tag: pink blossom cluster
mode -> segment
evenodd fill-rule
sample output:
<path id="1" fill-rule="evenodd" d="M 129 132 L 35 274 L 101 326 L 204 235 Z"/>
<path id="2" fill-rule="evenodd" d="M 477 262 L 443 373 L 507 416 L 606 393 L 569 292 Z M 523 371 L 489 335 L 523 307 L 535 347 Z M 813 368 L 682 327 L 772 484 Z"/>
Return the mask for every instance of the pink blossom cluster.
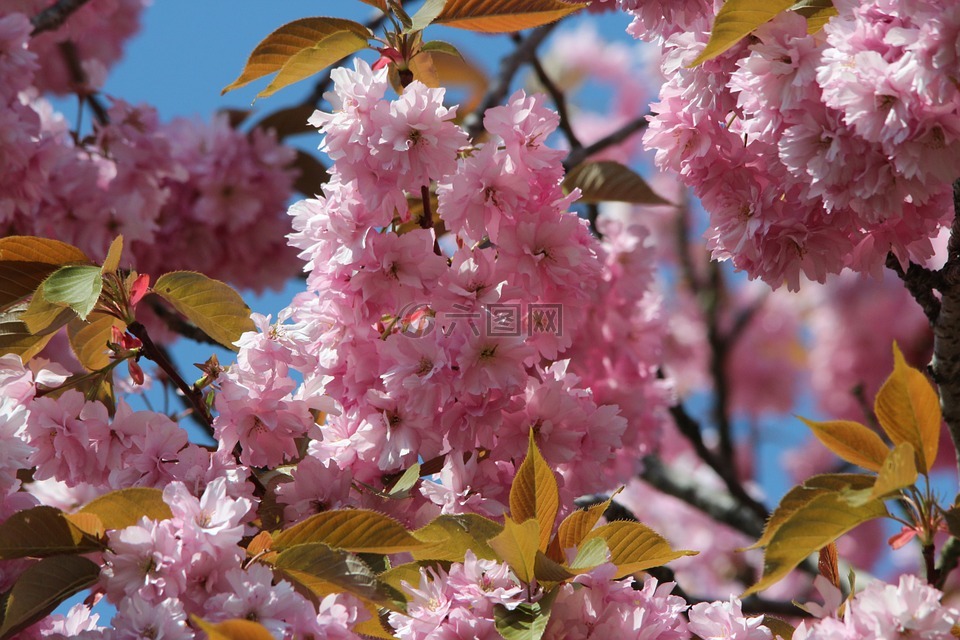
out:
<path id="1" fill-rule="evenodd" d="M 619 457 L 636 460 L 663 400 L 655 385 L 656 331 L 652 299 L 640 306 L 648 280 L 644 273 L 602 276 L 604 252 L 583 222 L 565 210 L 571 199 L 560 190 L 562 153 L 544 144 L 558 120 L 537 98 L 517 92 L 506 106 L 487 110 L 484 122 L 493 139 L 480 147 L 468 147 L 465 133 L 451 121 L 456 111 L 442 105 L 443 92 L 414 82 L 397 99 L 387 100 L 387 76 L 358 60 L 355 71 L 334 70 L 333 113 L 317 112 L 311 120 L 326 133 L 322 147 L 336 163 L 320 198 L 294 204 L 294 244 L 307 264 L 308 290 L 289 309 L 293 322 L 270 330 L 293 341 L 289 365 L 311 379 L 325 378 L 324 390 L 339 406 L 307 448 L 311 461 L 282 490 L 295 512 L 309 493 L 320 492 L 323 505 L 346 498 L 319 485 L 334 469 L 372 486 L 382 486 L 385 477 L 421 461 L 442 460 L 439 476 L 425 483 L 421 498 L 450 514 L 468 510 L 498 515 L 504 512 L 508 487 L 533 429 L 542 453 L 563 478 L 562 496 L 568 498 L 615 483 L 607 466 Z M 621 354 L 612 361 L 592 363 L 596 352 L 576 345 L 601 338 L 579 339 L 597 325 L 610 332 L 596 348 L 617 344 Z M 643 264 L 649 251 L 626 230 L 609 260 Z M 253 445 L 250 430 L 218 417 L 221 431 L 245 450 Z M 619 374 L 630 389 L 601 391 L 601 382 Z M 264 462 L 275 465 L 293 457 L 276 447 Z M 629 423 L 610 402 L 628 403 Z M 433 227 L 438 217 L 448 235 L 438 238 Z M 435 182 L 437 201 L 423 196 Z M 289 437 L 269 424 L 266 433 Z M 301 434 L 314 427 L 301 421 Z M 311 491 L 297 485 L 313 482 Z"/>
<path id="2" fill-rule="evenodd" d="M 875 2 L 837 2 L 838 13 L 819 34 L 809 35 L 804 17 L 784 11 L 727 52 L 693 68 L 688 67 L 706 45 L 708 30 L 662 32 L 662 70 L 667 77 L 644 139 L 661 169 L 676 172 L 702 201 L 711 218 L 706 237 L 715 259 L 731 259 L 736 267 L 775 286 L 786 283 L 791 290 L 799 288 L 801 275 L 820 282 L 845 268 L 878 274 L 890 252 L 904 265 L 910 260 L 924 263 L 932 254 L 931 242 L 950 212 L 950 182 L 959 174 L 960 97 L 950 56 L 954 55 L 957 11 L 951 2 L 882 0 Z"/>
<path id="3" fill-rule="evenodd" d="M 108 122 L 95 125 L 92 137 L 78 143 L 61 115 L 36 95 L 37 82 L 46 72 L 39 64 L 53 54 L 33 51 L 30 22 L 19 12 L 0 17 L 0 159 L 5 169 L 0 178 L 0 227 L 4 234 L 35 235 L 59 239 L 78 246 L 94 259 L 102 259 L 115 235 L 122 234 L 139 271 L 156 274 L 177 269 L 201 270 L 207 275 L 257 290 L 280 286 L 296 269 L 296 258 L 282 239 L 283 213 L 293 182 L 293 151 L 279 145 L 271 134 L 255 128 L 249 135 L 232 129 L 224 115 L 207 125 L 184 120 L 161 124 L 154 109 L 114 100 L 107 112 Z M 272 269 L 261 268 L 269 255 Z"/>

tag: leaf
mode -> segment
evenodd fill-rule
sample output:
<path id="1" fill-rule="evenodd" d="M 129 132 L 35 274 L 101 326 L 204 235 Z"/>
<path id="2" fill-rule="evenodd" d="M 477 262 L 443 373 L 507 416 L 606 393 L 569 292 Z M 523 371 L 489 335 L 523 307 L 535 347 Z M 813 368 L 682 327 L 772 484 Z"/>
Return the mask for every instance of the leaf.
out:
<path id="1" fill-rule="evenodd" d="M 8 638 L 50 613 L 62 602 L 71 596 L 95 584 L 99 575 L 100 567 L 88 559 L 78 556 L 65 556 L 56 558 L 45 558 L 27 568 L 19 577 L 7 597 L 0 634 L 0 638 Z"/>
<path id="2" fill-rule="evenodd" d="M 763 577 L 743 593 L 743 597 L 764 590 L 784 577 L 812 553 L 835 540 L 861 523 L 888 515 L 882 500 L 875 500 L 858 507 L 851 506 L 839 492 L 820 494 L 790 515 L 789 519 L 781 524 L 770 540 L 764 555 Z"/>
<path id="3" fill-rule="evenodd" d="M 801 417 L 799 418 L 809 427 L 820 442 L 843 460 L 875 472 L 879 471 L 890 450 L 877 433 L 865 426 L 855 422 L 842 420 L 822 422 L 811 421 Z"/>
<path id="4" fill-rule="evenodd" d="M 40 506 L 16 512 L 0 525 L 0 559 L 6 559 L 84 553 L 103 550 L 98 541 L 87 536 L 58 509 L 47 506 Z"/>
<path id="5" fill-rule="evenodd" d="M 415 560 L 440 560 L 454 562 L 462 562 L 467 550 L 471 550 L 479 559 L 490 560 L 498 560 L 497 554 L 487 542 L 502 532 L 503 527 L 497 523 L 476 514 L 440 515 L 428 524 L 413 533 L 416 538 L 428 544 L 411 552 Z"/>
<path id="6" fill-rule="evenodd" d="M 839 569 L 839 561 L 836 543 L 830 543 L 819 550 L 818 567 L 819 573 L 831 583 L 836 589 L 841 589 Z"/>
<path id="7" fill-rule="evenodd" d="M 580 546 L 574 559 L 569 566 L 571 570 L 589 570 L 606 562 L 609 551 L 605 540 L 599 536 L 586 541 Z"/>
<path id="8" fill-rule="evenodd" d="M 296 150 L 296 158 L 293 165 L 299 172 L 293 186 L 300 193 L 310 198 L 314 197 L 321 192 L 321 186 L 331 178 L 325 166 L 312 155 L 301 150 Z"/>
<path id="9" fill-rule="evenodd" d="M 0 263 L 0 312 L 5 311 L 30 297 L 42 283 L 57 267 L 53 265 L 37 262 L 4 261 Z"/>
<path id="10" fill-rule="evenodd" d="M 559 492 L 555 475 L 540 453 L 536 445 L 533 429 L 529 434 L 527 455 L 517 471 L 512 484 L 509 497 L 510 515 L 515 522 L 524 522 L 531 518 L 535 519 L 539 526 L 539 549 L 544 552 L 548 548 L 559 507 Z"/>
<path id="11" fill-rule="evenodd" d="M 421 47 L 421 51 L 445 54 L 456 58 L 463 59 L 461 52 L 452 44 L 444 41 L 435 40 L 433 41 L 425 42 Z"/>
<path id="12" fill-rule="evenodd" d="M 54 333 L 73 320 L 78 318 L 76 312 L 71 309 L 48 301 L 41 291 L 37 291 L 31 300 L 25 312 L 20 315 L 19 319 L 25 324 L 28 331 L 35 335 L 45 335 Z"/>
<path id="13" fill-rule="evenodd" d="M 697 555 L 696 551 L 684 550 L 674 551 L 664 538 L 648 527 L 638 522 L 626 521 L 616 521 L 599 527 L 588 534 L 584 543 L 594 538 L 602 538 L 606 543 L 610 552 L 610 561 L 619 568 L 614 579 L 618 579 L 634 573 L 654 567 L 664 565 L 673 560 L 684 556 Z"/>
<path id="14" fill-rule="evenodd" d="M 859 490 L 849 490 L 841 492 L 849 504 L 859 507 L 870 501 L 884 498 L 916 483 L 918 474 L 915 462 L 915 453 L 913 447 L 908 443 L 901 443 L 892 450 L 884 463 L 872 488 Z"/>
<path id="15" fill-rule="evenodd" d="M 395 610 L 403 610 L 405 599 L 403 595 L 388 585 L 380 582 L 370 567 L 359 558 L 345 551 L 333 549 L 322 543 L 310 543 L 293 546 L 282 551 L 275 558 L 274 565 L 285 573 L 305 586 L 317 596 L 322 597 L 331 593 L 348 592 L 366 601 Z"/>
<path id="16" fill-rule="evenodd" d="M 484 33 L 502 33 L 518 31 L 550 23 L 585 7 L 586 3 L 568 3 L 557 0 L 448 0 L 442 11 L 432 23 Z"/>
<path id="17" fill-rule="evenodd" d="M 541 551 L 537 550 L 534 561 L 534 576 L 538 583 L 555 583 L 564 582 L 576 576 L 577 574 L 553 559 L 551 559 Z"/>
<path id="18" fill-rule="evenodd" d="M 533 603 L 523 602 L 511 610 L 501 604 L 494 605 L 494 618 L 496 629 L 505 640 L 541 640 L 548 623 L 552 602 L 544 604 L 542 601 Z"/>
<path id="19" fill-rule="evenodd" d="M 417 12 L 412 16 L 410 28 L 404 30 L 405 34 L 415 31 L 422 31 L 434 21 L 444 8 L 445 3 L 449 0 L 426 0 Z"/>
<path id="20" fill-rule="evenodd" d="M 196 616 L 191 616 L 192 621 L 206 633 L 209 640 L 274 640 L 273 636 L 267 628 L 256 622 L 244 619 L 232 619 L 217 623 L 213 623 L 205 621 Z"/>
<path id="21" fill-rule="evenodd" d="M 539 539 L 539 526 L 536 520 L 531 518 L 520 524 L 516 523 L 511 517 L 506 516 L 503 532 L 489 540 L 489 546 L 497 552 L 499 559 L 507 563 L 521 582 L 528 583 L 534 578 Z"/>
<path id="22" fill-rule="evenodd" d="M 379 575 L 379 580 L 400 591 L 403 587 L 401 583 L 405 582 L 414 587 L 418 586 L 421 576 L 421 569 L 440 566 L 441 563 L 434 561 L 423 561 L 419 562 L 415 561 L 398 565 L 387 570 Z"/>
<path id="23" fill-rule="evenodd" d="M 772 633 L 774 638 L 781 638 L 784 640 L 791 640 L 795 631 L 794 627 L 785 621 L 769 615 L 764 615 L 761 625 L 767 627 Z"/>
<path id="24" fill-rule="evenodd" d="M 115 273 L 119 267 L 123 246 L 123 239 L 122 235 L 118 235 L 111 243 L 101 269 L 101 274 Z"/>
<path id="25" fill-rule="evenodd" d="M 948 528 L 950 535 L 956 538 L 960 538 L 960 507 L 956 506 L 952 506 L 951 508 L 944 512 L 944 520 Z"/>
<path id="26" fill-rule="evenodd" d="M 386 0 L 360 0 L 361 2 L 379 9 L 385 12 L 387 11 L 387 7 Z"/>
<path id="27" fill-rule="evenodd" d="M 317 128 L 309 124 L 308 120 L 316 109 L 312 104 L 300 104 L 295 106 L 272 112 L 256 123 L 253 127 L 265 131 L 273 130 L 279 141 L 291 136 L 308 133 L 317 133 Z"/>
<path id="28" fill-rule="evenodd" d="M 421 467 L 420 463 L 416 463 L 405 470 L 389 490 L 387 495 L 396 496 L 407 494 L 416 484 L 420 479 L 420 475 Z"/>
<path id="29" fill-rule="evenodd" d="M 577 510 L 571 513 L 561 522 L 555 539 L 560 550 L 578 547 L 586 536 L 595 526 L 611 503 L 612 498 L 605 502 L 585 509 Z"/>
<path id="30" fill-rule="evenodd" d="M 173 516 L 169 506 L 163 500 L 163 493 L 159 489 L 143 487 L 133 487 L 110 492 L 93 500 L 80 509 L 79 513 L 93 514 L 99 517 L 105 530 L 122 529 L 136 524 L 144 517 L 157 521 L 167 520 Z"/>
<path id="31" fill-rule="evenodd" d="M 428 52 L 421 52 L 409 60 L 409 69 L 413 74 L 414 79 L 419 81 L 428 87 L 432 88 L 436 88 L 440 87 L 440 80 L 433 62 L 433 56 Z"/>
<path id="32" fill-rule="evenodd" d="M 940 430 L 942 420 L 938 394 L 923 373 L 907 365 L 898 346 L 893 343 L 894 369 L 882 386 L 875 399 L 875 411 L 881 426 L 895 445 L 905 442 L 911 443 L 918 455 L 918 469 L 925 474 L 932 468 L 938 451 Z"/>
<path id="33" fill-rule="evenodd" d="M 276 72 L 278 76 L 256 97 L 266 97 L 283 87 L 308 77 L 366 46 L 373 34 L 361 24 L 348 20 L 324 17 L 311 17 L 299 19 L 281 26 L 261 41 L 250 55 L 240 76 L 232 83 L 222 90 L 222 94 L 245 85 L 254 80 Z"/>
<path id="34" fill-rule="evenodd" d="M 790 9 L 806 18 L 808 27 L 808 33 L 812 35 L 820 31 L 827 22 L 838 13 L 831 0 L 801 0 L 790 7 Z"/>
<path id="35" fill-rule="evenodd" d="M 19 355 L 23 362 L 26 362 L 42 350 L 55 334 L 55 330 L 37 335 L 33 334 L 19 318 L 22 312 L 18 311 L 9 311 L 0 314 L 0 356 L 10 354 Z"/>
<path id="36" fill-rule="evenodd" d="M 804 483 L 789 490 L 780 503 L 768 519 L 761 537 L 752 545 L 742 550 L 753 549 L 766 546 L 780 527 L 791 518 L 794 513 L 820 495 L 827 493 L 838 493 L 846 489 L 860 490 L 872 487 L 875 481 L 875 476 L 864 474 L 822 474 L 807 479 Z"/>
<path id="37" fill-rule="evenodd" d="M 423 44 L 422 51 L 431 52 L 433 65 L 442 86 L 447 87 L 464 87 L 468 92 L 468 96 L 460 102 L 462 106 L 458 109 L 458 115 L 472 113 L 480 103 L 484 95 L 489 82 L 486 72 L 478 65 L 462 57 L 453 45 L 440 41 L 431 41 Z"/>
<path id="38" fill-rule="evenodd" d="M 153 287 L 153 291 L 173 306 L 178 311 L 213 339 L 229 349 L 237 350 L 233 344 L 244 332 L 255 331 L 256 327 L 250 317 L 250 310 L 236 291 L 224 283 L 195 272 L 179 271 L 162 275 Z"/>
<path id="39" fill-rule="evenodd" d="M 52 239 L 27 236 L 11 236 L 0 239 L 0 312 L 30 296 L 39 287 L 43 280 L 59 266 L 75 263 L 90 263 L 89 258 L 79 249 L 71 245 Z"/>
<path id="40" fill-rule="evenodd" d="M 307 543 L 323 543 L 332 548 L 355 552 L 378 553 L 386 554 L 406 552 L 425 545 L 393 518 L 378 512 L 361 509 L 351 509 L 318 513 L 274 536 L 273 548 L 279 550 Z"/>
<path id="41" fill-rule="evenodd" d="M 617 162 L 611 161 L 584 162 L 569 172 L 563 182 L 564 192 L 569 193 L 575 188 L 581 189 L 581 202 L 592 203 L 611 201 L 618 201 L 639 204 L 658 205 L 671 203 L 657 195 L 653 191 L 642 177 L 631 169 Z"/>
<path id="42" fill-rule="evenodd" d="M 103 285 L 102 275 L 99 267 L 92 265 L 62 266 L 43 281 L 40 291 L 47 302 L 71 307 L 83 320 L 87 317 L 98 301 Z"/>
<path id="43" fill-rule="evenodd" d="M 85 322 L 75 318 L 67 324 L 67 334 L 71 348 L 78 361 L 89 371 L 99 370 L 109 365 L 111 361 L 107 345 L 112 335 L 112 327 L 124 327 L 124 323 L 118 319 L 102 313 L 92 313 Z"/>
<path id="44" fill-rule="evenodd" d="M 756 29 L 793 5 L 796 0 L 727 0 L 720 9 L 715 19 L 709 40 L 704 50 L 688 67 L 695 67 L 703 62 L 719 56 Z"/>

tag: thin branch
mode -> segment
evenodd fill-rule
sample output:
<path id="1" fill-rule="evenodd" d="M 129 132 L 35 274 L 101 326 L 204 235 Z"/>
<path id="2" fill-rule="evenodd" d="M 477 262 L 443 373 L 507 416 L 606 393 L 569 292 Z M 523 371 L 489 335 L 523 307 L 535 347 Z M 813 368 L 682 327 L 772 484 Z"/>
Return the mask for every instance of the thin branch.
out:
<path id="1" fill-rule="evenodd" d="M 57 44 L 71 77 L 71 81 L 76 87 L 81 106 L 84 102 L 88 104 L 98 124 L 103 125 L 108 124 L 109 120 L 107 109 L 100 100 L 96 92 L 92 92 L 86 89 L 88 80 L 86 74 L 81 65 L 79 57 L 75 44 L 68 40 Z M 78 128 L 77 134 L 81 133 Z"/>
<path id="2" fill-rule="evenodd" d="M 935 585 L 938 589 L 943 590 L 947 578 L 950 574 L 960 563 L 960 539 L 952 537 L 942 546 L 939 562 L 936 568 L 937 576 L 937 581 Z"/>
<path id="3" fill-rule="evenodd" d="M 902 268 L 900 262 L 892 252 L 887 255 L 886 264 L 887 268 L 892 269 L 904 283 L 909 292 L 920 305 L 931 325 L 935 324 L 939 315 L 941 306 L 940 300 L 933 293 L 934 289 L 941 289 L 943 285 L 943 280 L 939 272 L 931 270 L 911 262 L 906 272 Z"/>
<path id="4" fill-rule="evenodd" d="M 34 28 L 31 34 L 32 38 L 43 32 L 56 30 L 66 21 L 69 16 L 83 6 L 89 0 L 58 0 L 57 2 L 43 10 L 31 19 L 31 23 Z"/>
<path id="5" fill-rule="evenodd" d="M 562 164 L 567 172 L 591 156 L 612 146 L 622 143 L 638 132 L 646 128 L 648 115 L 644 115 L 626 124 L 619 129 L 595 142 L 579 149 L 572 150 Z"/>
<path id="6" fill-rule="evenodd" d="M 566 97 L 547 74 L 538 57 L 534 54 L 530 61 L 538 80 L 550 96 L 553 101 L 559 116 L 559 128 L 564 134 L 571 148 L 571 153 L 584 147 L 573 130 L 567 107 Z M 519 35 L 513 34 L 514 42 L 520 45 Z"/>
<path id="7" fill-rule="evenodd" d="M 559 23 L 559 21 L 538 27 L 532 30 L 528 36 L 519 44 L 514 52 L 502 60 L 496 82 L 491 85 L 475 111 L 465 117 L 463 125 L 471 138 L 476 137 L 483 129 L 483 114 L 489 109 L 498 105 L 504 101 L 509 93 L 513 79 L 522 64 L 529 62 L 534 55 L 538 47 Z"/>
<path id="8" fill-rule="evenodd" d="M 151 296 L 148 301 L 151 310 L 166 326 L 170 330 L 182 336 L 199 343 L 220 346 L 220 343 L 213 339 L 201 329 L 195 325 L 184 320 L 176 313 L 172 311 Z"/>

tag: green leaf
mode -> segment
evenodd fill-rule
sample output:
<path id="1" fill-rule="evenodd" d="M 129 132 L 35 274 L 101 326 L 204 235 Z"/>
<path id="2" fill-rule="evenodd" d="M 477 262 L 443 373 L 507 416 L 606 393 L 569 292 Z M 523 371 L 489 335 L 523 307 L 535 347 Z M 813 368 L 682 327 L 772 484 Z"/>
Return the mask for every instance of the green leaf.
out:
<path id="1" fill-rule="evenodd" d="M 496 629 L 505 640 L 541 640 L 548 623 L 551 610 L 552 600 L 547 603 L 541 601 L 533 603 L 524 602 L 512 609 L 500 604 L 494 605 L 494 617 Z"/>
<path id="2" fill-rule="evenodd" d="M 536 445 L 533 430 L 529 434 L 527 455 L 517 471 L 512 484 L 509 497 L 510 515 L 514 521 L 523 523 L 532 517 L 537 521 L 539 528 L 539 549 L 544 552 L 548 548 L 559 507 L 559 492 L 556 478 L 552 470 L 540 453 Z"/>
<path id="3" fill-rule="evenodd" d="M 550 558 L 541 551 L 537 550 L 534 561 L 534 575 L 538 583 L 555 583 L 564 582 L 578 575 L 558 562 Z"/>
<path id="4" fill-rule="evenodd" d="M 390 489 L 388 495 L 394 497 L 408 494 L 420 479 L 420 475 L 421 467 L 420 463 L 416 463 L 404 471 L 404 472 L 396 482 Z"/>
<path id="5" fill-rule="evenodd" d="M 396 520 L 379 512 L 361 509 L 349 509 L 316 514 L 274 536 L 273 548 L 278 550 L 308 543 L 323 543 L 332 548 L 355 552 L 391 554 L 411 551 L 424 545 Z"/>
<path id="6" fill-rule="evenodd" d="M 153 287 L 153 291 L 169 303 L 178 311 L 213 339 L 229 349 L 237 350 L 233 344 L 244 332 L 255 331 L 256 327 L 250 317 L 250 310 L 236 291 L 224 283 L 195 272 L 179 271 L 162 275 Z"/>
<path id="7" fill-rule="evenodd" d="M 796 0 L 726 0 L 716 16 L 708 43 L 699 56 L 687 66 L 694 67 L 725 52 L 756 29 L 793 5 Z"/>
<path id="8" fill-rule="evenodd" d="M 433 22 L 447 26 L 485 33 L 500 33 L 513 32 L 548 24 L 585 7 L 588 4 L 568 3 L 557 0 L 448 0 L 441 13 Z"/>
<path id="9" fill-rule="evenodd" d="M 570 193 L 575 187 L 581 190 L 580 202 L 595 203 L 609 201 L 618 201 L 636 204 L 659 205 L 670 205 L 671 203 L 657 195 L 640 175 L 620 163 L 612 161 L 584 162 L 569 172 L 565 178 L 562 185 L 565 192 Z"/>
<path id="10" fill-rule="evenodd" d="M 894 369 L 882 386 L 875 399 L 875 412 L 882 427 L 895 445 L 906 442 L 912 445 L 918 455 L 918 469 L 925 474 L 931 469 L 937 456 L 942 418 L 938 394 L 923 373 L 907 365 L 898 346 L 893 343 Z"/>
<path id="11" fill-rule="evenodd" d="M 497 552 L 499 559 L 507 563 L 522 582 L 528 583 L 534 578 L 539 539 L 539 526 L 536 520 L 531 518 L 520 524 L 516 523 L 512 518 L 506 515 L 503 532 L 489 540 L 489 546 Z"/>
<path id="12" fill-rule="evenodd" d="M 454 562 L 462 562 L 467 550 L 471 550 L 479 559 L 490 560 L 498 560 L 497 554 L 487 542 L 502 532 L 503 527 L 497 523 L 479 515 L 466 513 L 455 515 L 441 515 L 420 529 L 413 532 L 414 537 L 427 544 L 422 547 L 415 549 L 411 552 L 415 560 L 438 560 Z"/>
<path id="13" fill-rule="evenodd" d="M 571 570 L 589 570 L 607 561 L 607 556 L 609 552 L 606 542 L 602 537 L 588 539 L 578 548 L 577 553 L 573 561 L 569 566 Z"/>
<path id="14" fill-rule="evenodd" d="M 73 309 L 49 302 L 41 291 L 37 291 L 31 300 L 25 312 L 20 315 L 19 319 L 25 324 L 28 331 L 35 335 L 45 335 L 54 333 L 73 320 L 78 318 L 77 314 Z"/>
<path id="15" fill-rule="evenodd" d="M 0 629 L 0 638 L 6 639 L 52 612 L 59 604 L 71 596 L 95 584 L 99 575 L 100 567 L 88 559 L 78 556 L 66 556 L 55 558 L 45 558 L 25 570 L 17 580 L 8 595 L 3 616 L 3 623 Z"/>
<path id="16" fill-rule="evenodd" d="M 92 514 L 98 516 L 105 530 L 121 529 L 137 524 L 143 516 L 156 521 L 166 520 L 173 516 L 169 507 L 163 500 L 163 492 L 159 489 L 143 487 L 133 487 L 110 492 L 93 500 L 80 509 L 79 513 Z"/>
<path id="17" fill-rule="evenodd" d="M 0 559 L 6 559 L 30 557 L 41 557 L 66 554 L 76 554 L 102 550 L 102 545 L 95 539 L 91 538 L 66 518 L 60 510 L 47 506 L 40 506 L 16 512 L 0 525 Z"/>
<path id="18" fill-rule="evenodd" d="M 765 589 L 779 581 L 814 552 L 837 539 L 861 523 L 889 515 L 881 500 L 874 500 L 855 508 L 838 491 L 818 495 L 791 514 L 789 518 L 779 526 L 771 538 L 764 555 L 763 577 L 743 593 L 743 597 Z"/>
<path id="19" fill-rule="evenodd" d="M 119 266 L 123 248 L 123 239 L 122 235 L 118 235 L 111 243 L 101 269 L 101 273 L 103 274 L 116 272 Z"/>
<path id="20" fill-rule="evenodd" d="M 116 318 L 102 313 L 92 313 L 85 322 L 75 318 L 67 325 L 68 339 L 72 350 L 78 361 L 89 371 L 94 371 L 102 369 L 110 364 L 111 360 L 107 346 L 107 342 L 111 339 L 113 326 L 124 327 L 123 322 Z"/>
<path id="21" fill-rule="evenodd" d="M 240 76 L 232 83 L 223 89 L 222 94 L 240 87 L 256 79 L 277 72 L 277 77 L 256 97 L 267 97 L 283 87 L 313 75 L 343 58 L 364 48 L 373 34 L 361 24 L 348 20 L 324 17 L 311 17 L 296 20 L 280 27 L 260 42 L 251 54 Z"/>
<path id="22" fill-rule="evenodd" d="M 368 602 L 401 612 L 406 604 L 403 594 L 384 583 L 380 582 L 370 567 L 359 558 L 345 551 L 333 549 L 322 543 L 309 543 L 294 546 L 281 551 L 276 557 L 274 565 L 292 578 L 298 581 L 319 597 L 338 592 L 348 592 Z"/>
<path id="23" fill-rule="evenodd" d="M 71 307 L 83 320 L 87 317 L 98 301 L 103 285 L 102 275 L 99 267 L 92 265 L 62 266 L 46 279 L 38 293 L 42 293 L 47 302 Z"/>
<path id="24" fill-rule="evenodd" d="M 421 47 L 421 51 L 436 53 L 440 53 L 452 56 L 462 60 L 463 57 L 459 50 L 452 44 L 444 41 L 435 40 L 433 41 L 425 42 Z"/>
<path id="25" fill-rule="evenodd" d="M 196 616 L 191 616 L 192 621 L 206 633 L 208 640 L 274 640 L 273 636 L 267 628 L 254 621 L 242 619 L 232 619 L 217 623 L 213 623 L 205 621 Z"/>
<path id="26" fill-rule="evenodd" d="M 400 591 L 403 589 L 402 583 L 405 582 L 410 585 L 416 587 L 419 583 L 421 576 L 421 569 L 442 567 L 446 564 L 446 568 L 449 568 L 449 564 L 433 561 L 416 561 L 398 565 L 387 570 L 379 575 L 379 580 Z"/>
<path id="27" fill-rule="evenodd" d="M 763 534 L 758 541 L 744 550 L 762 547 L 768 544 L 778 529 L 800 509 L 808 504 L 816 497 L 828 493 L 838 493 L 848 490 L 861 490 L 871 488 L 875 481 L 875 476 L 864 474 L 821 474 L 808 479 L 802 484 L 791 489 L 783 498 L 766 523 Z"/>
<path id="28" fill-rule="evenodd" d="M 447 0 L 426 0 L 417 12 L 412 16 L 410 28 L 404 29 L 405 34 L 415 31 L 421 31 L 431 24 L 441 13 Z"/>
<path id="29" fill-rule="evenodd" d="M 699 553 L 689 550 L 674 551 L 664 538 L 648 527 L 638 522 L 626 521 L 616 521 L 602 526 L 590 532 L 584 541 L 585 543 L 594 538 L 602 538 L 610 550 L 610 560 L 618 569 L 614 579 L 618 579 L 634 573 L 665 564 L 678 558 Z"/>
<path id="30" fill-rule="evenodd" d="M 851 506 L 861 506 L 872 500 L 885 498 L 899 491 L 916 483 L 918 475 L 915 460 L 915 453 L 913 447 L 908 443 L 901 443 L 890 452 L 885 461 L 872 488 L 859 490 L 849 490 L 841 492 Z"/>
<path id="31" fill-rule="evenodd" d="M 838 13 L 831 0 L 801 0 L 790 7 L 790 9 L 806 18 L 808 27 L 808 33 L 812 35 L 820 31 L 827 22 Z"/>
<path id="32" fill-rule="evenodd" d="M 799 418 L 809 427 L 820 442 L 843 460 L 875 472 L 879 471 L 888 455 L 890 450 L 877 433 L 865 426 L 855 422 L 842 420 L 822 422 L 811 421 L 801 417 Z"/>

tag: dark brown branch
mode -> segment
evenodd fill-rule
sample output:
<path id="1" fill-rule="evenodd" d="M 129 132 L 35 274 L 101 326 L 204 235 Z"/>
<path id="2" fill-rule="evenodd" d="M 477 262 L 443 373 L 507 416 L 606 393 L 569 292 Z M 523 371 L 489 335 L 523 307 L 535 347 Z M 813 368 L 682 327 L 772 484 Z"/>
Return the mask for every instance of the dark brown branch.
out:
<path id="1" fill-rule="evenodd" d="M 204 401 L 202 394 L 185 381 L 162 349 L 153 342 L 146 329 L 140 322 L 134 322 L 127 326 L 129 332 L 140 340 L 143 344 L 142 351 L 143 355 L 157 364 L 166 375 L 177 387 L 190 403 L 194 416 L 204 424 L 205 428 L 212 432 L 212 418 Z"/>
<path id="2" fill-rule="evenodd" d="M 939 562 L 936 568 L 937 578 L 935 585 L 938 589 L 943 590 L 946 580 L 949 575 L 960 563 L 960 539 L 952 537 L 944 544 L 940 554 Z"/>
<path id="3" fill-rule="evenodd" d="M 899 261 L 893 253 L 888 253 L 886 260 L 886 266 L 897 274 L 913 297 L 919 303 L 931 325 L 935 324 L 939 315 L 941 304 L 939 299 L 933 293 L 934 289 L 940 289 L 943 285 L 941 274 L 911 262 L 906 272 L 902 268 Z"/>
<path id="4" fill-rule="evenodd" d="M 86 74 L 81 65 L 78 53 L 75 44 L 70 40 L 59 43 L 58 47 L 71 76 L 71 81 L 75 86 L 81 105 L 86 101 L 99 125 L 106 125 L 109 121 L 106 108 L 95 93 L 87 89 L 88 81 Z"/>
<path id="5" fill-rule="evenodd" d="M 647 124 L 647 114 L 628 123 L 619 129 L 595 142 L 579 149 L 573 149 L 563 163 L 564 169 L 568 171 L 577 166 L 592 155 L 623 142 L 638 132 L 646 128 Z"/>
<path id="6" fill-rule="evenodd" d="M 57 2 L 43 10 L 31 19 L 31 23 L 34 28 L 30 37 L 34 37 L 43 32 L 55 30 L 61 26 L 69 17 L 73 13 L 84 5 L 89 0 L 58 0 Z"/>
<path id="7" fill-rule="evenodd" d="M 489 109 L 498 105 L 504 101 L 509 93 L 511 84 L 514 77 L 522 64 L 529 62 L 539 46 L 560 22 L 554 22 L 532 30 L 526 38 L 519 44 L 514 52 L 502 60 L 500 68 L 496 81 L 490 87 L 475 111 L 467 115 L 463 124 L 471 138 L 476 137 L 483 129 L 483 115 Z"/>
<path id="8" fill-rule="evenodd" d="M 538 57 L 534 54 L 530 61 L 538 80 L 550 96 L 556 108 L 559 118 L 559 127 L 568 141 L 572 152 L 584 147 L 573 130 L 567 107 L 566 97 L 547 74 Z M 514 41 L 520 45 L 519 35 L 514 34 Z"/>
<path id="9" fill-rule="evenodd" d="M 170 310 L 152 296 L 148 299 L 150 308 L 160 320 L 164 322 L 168 329 L 182 336 L 199 343 L 220 346 L 220 343 L 213 339 L 197 326 L 184 320 L 176 313 Z"/>

